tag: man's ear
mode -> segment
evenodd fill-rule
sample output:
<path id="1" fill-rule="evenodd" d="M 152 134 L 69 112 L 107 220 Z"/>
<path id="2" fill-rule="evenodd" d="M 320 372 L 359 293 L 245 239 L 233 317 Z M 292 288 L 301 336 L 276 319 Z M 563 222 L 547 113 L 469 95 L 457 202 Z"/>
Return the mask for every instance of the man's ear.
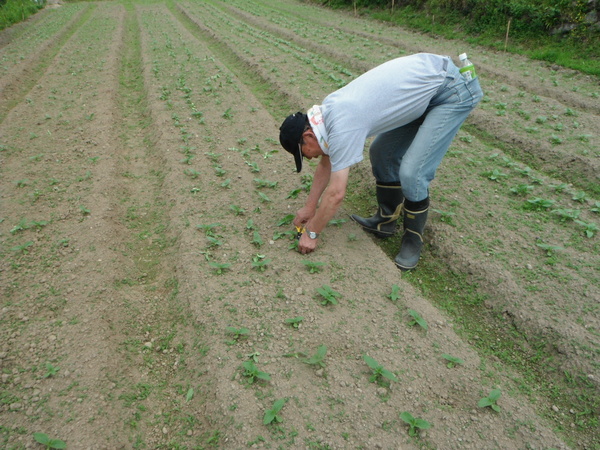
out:
<path id="1" fill-rule="evenodd" d="M 302 135 L 303 139 L 305 139 L 308 137 L 316 140 L 316 136 L 313 131 L 312 128 L 308 128 L 310 129 L 305 130 Z"/>

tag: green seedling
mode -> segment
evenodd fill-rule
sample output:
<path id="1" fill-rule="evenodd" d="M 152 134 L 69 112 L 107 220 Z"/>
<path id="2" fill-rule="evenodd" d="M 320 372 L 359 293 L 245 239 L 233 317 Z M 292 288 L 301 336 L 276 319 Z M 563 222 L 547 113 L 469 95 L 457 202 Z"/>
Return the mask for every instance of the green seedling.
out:
<path id="1" fill-rule="evenodd" d="M 334 290 L 328 285 L 324 285 L 317 289 L 317 293 L 321 295 L 323 299 L 320 303 L 325 306 L 329 304 L 337 305 L 338 303 L 337 299 L 341 297 L 340 293 Z"/>
<path id="2" fill-rule="evenodd" d="M 200 172 L 194 169 L 189 168 L 184 170 L 184 174 L 188 176 L 193 179 L 199 178 Z"/>
<path id="3" fill-rule="evenodd" d="M 79 207 L 81 212 L 83 215 L 87 215 L 91 214 L 90 208 L 89 210 L 86 206 L 82 205 L 80 205 Z"/>
<path id="4" fill-rule="evenodd" d="M 289 231 L 279 232 L 281 231 L 276 231 L 273 236 L 273 241 L 275 241 L 284 238 L 292 239 L 296 240 L 295 237 L 297 236 L 297 232 L 294 230 L 287 230 Z"/>
<path id="5" fill-rule="evenodd" d="M 252 162 L 246 161 L 246 163 L 250 168 L 252 173 L 256 173 L 260 172 L 260 168 L 258 166 L 256 162 Z"/>
<path id="6" fill-rule="evenodd" d="M 580 191 L 573 195 L 572 200 L 577 202 L 584 203 L 586 200 L 586 194 L 584 191 Z"/>
<path id="7" fill-rule="evenodd" d="M 384 368 L 384 367 L 371 357 L 367 355 L 363 355 L 363 359 L 365 362 L 373 372 L 369 379 L 370 382 L 376 382 L 381 381 L 383 377 L 391 381 L 398 382 L 397 377 L 390 371 Z"/>
<path id="8" fill-rule="evenodd" d="M 220 235 L 218 235 L 214 232 L 215 228 L 222 226 L 222 224 L 218 223 L 215 223 L 211 224 L 203 225 L 199 225 L 196 227 L 200 230 L 204 230 L 206 235 L 207 236 L 216 237 Z"/>
<path id="9" fill-rule="evenodd" d="M 26 242 L 26 243 L 12 247 L 12 251 L 24 254 L 26 254 L 28 253 L 27 249 L 33 245 L 33 242 L 31 241 Z"/>
<path id="10" fill-rule="evenodd" d="M 533 210 L 538 211 L 546 210 L 552 207 L 554 200 L 550 200 L 536 197 L 536 198 L 528 200 L 524 206 L 525 209 Z"/>
<path id="11" fill-rule="evenodd" d="M 446 365 L 447 365 L 448 368 L 452 368 L 458 365 L 460 365 L 464 363 L 465 362 L 461 359 L 448 354 L 442 354 L 442 357 L 448 361 Z"/>
<path id="12" fill-rule="evenodd" d="M 558 216 L 560 221 L 564 222 L 568 220 L 574 220 L 578 219 L 581 212 L 580 210 L 566 209 L 556 209 L 551 211 L 552 214 Z"/>
<path id="13" fill-rule="evenodd" d="M 288 249 L 291 250 L 298 251 L 299 245 L 299 241 L 298 239 L 294 239 L 288 246 Z"/>
<path id="14" fill-rule="evenodd" d="M 193 388 L 189 388 L 186 394 L 186 402 L 188 402 L 192 400 L 194 395 L 194 390 Z"/>
<path id="15" fill-rule="evenodd" d="M 231 263 L 223 263 L 209 262 L 209 266 L 215 270 L 218 275 L 222 274 L 231 267 Z"/>
<path id="16" fill-rule="evenodd" d="M 243 362 L 244 373 L 243 371 L 243 376 L 247 377 L 251 385 L 256 380 L 260 380 L 269 381 L 272 377 L 268 374 L 259 370 L 256 366 L 252 360 Z"/>
<path id="17" fill-rule="evenodd" d="M 344 224 L 344 223 L 348 221 L 345 219 L 333 219 L 328 222 L 328 225 L 335 226 L 340 226 Z"/>
<path id="18" fill-rule="evenodd" d="M 253 231 L 253 236 L 252 243 L 255 247 L 260 248 L 264 243 L 259 234 L 257 231 Z"/>
<path id="19" fill-rule="evenodd" d="M 231 179 L 227 178 L 229 179 L 227 179 L 220 184 L 220 186 L 225 188 L 229 188 L 231 181 Z"/>
<path id="20" fill-rule="evenodd" d="M 46 449 L 66 449 L 66 444 L 64 441 L 57 439 L 51 439 L 47 434 L 43 433 L 34 433 L 33 436 L 36 442 L 46 447 Z"/>
<path id="21" fill-rule="evenodd" d="M 191 165 L 192 163 L 192 161 L 195 157 L 195 155 L 191 154 L 187 154 L 180 162 L 187 165 Z"/>
<path id="22" fill-rule="evenodd" d="M 60 369 L 59 368 L 54 366 L 50 363 L 46 363 L 46 372 L 43 378 L 50 378 L 54 376 L 58 373 Z"/>
<path id="23" fill-rule="evenodd" d="M 254 352 L 245 356 L 251 360 L 256 363 L 258 361 L 260 354 L 259 352 Z"/>
<path id="24" fill-rule="evenodd" d="M 487 177 L 489 179 L 493 181 L 499 181 L 502 179 L 507 177 L 508 175 L 503 173 L 497 169 L 494 169 L 494 170 L 486 172 L 485 171 L 483 175 Z"/>
<path id="25" fill-rule="evenodd" d="M 247 328 L 243 327 L 237 328 L 229 326 L 227 327 L 226 328 L 226 332 L 231 336 L 234 341 L 238 341 L 240 338 L 244 338 L 248 336 L 250 332 Z"/>
<path id="26" fill-rule="evenodd" d="M 591 208 L 590 211 L 596 213 L 600 213 L 600 202 L 596 202 L 594 206 L 594 207 Z"/>
<path id="27" fill-rule="evenodd" d="M 304 319 L 304 317 L 300 316 L 297 317 L 285 319 L 285 323 L 291 325 L 293 328 L 297 329 L 299 328 L 301 323 Z"/>
<path id="28" fill-rule="evenodd" d="M 280 399 L 275 401 L 271 409 L 267 410 L 264 415 L 263 424 L 268 425 L 272 423 L 279 423 L 284 420 L 278 415 L 281 410 L 286 403 L 286 399 Z"/>
<path id="29" fill-rule="evenodd" d="M 318 273 L 322 270 L 320 269 L 326 264 L 322 262 L 316 262 L 305 260 L 301 262 L 306 266 L 310 274 Z"/>
<path id="30" fill-rule="evenodd" d="M 208 245 L 209 248 L 217 247 L 222 245 L 224 243 L 218 239 L 214 237 L 210 236 L 207 235 Z"/>
<path id="31" fill-rule="evenodd" d="M 550 185 L 549 187 L 553 189 L 557 192 L 559 193 L 562 192 L 570 186 L 566 183 L 560 183 L 562 184 L 554 185 Z"/>
<path id="32" fill-rule="evenodd" d="M 245 212 L 245 210 L 239 206 L 237 205 L 230 205 L 230 208 L 229 208 L 236 216 L 243 215 Z"/>
<path id="33" fill-rule="evenodd" d="M 528 194 L 532 192 L 534 187 L 531 185 L 524 184 L 520 184 L 510 189 L 510 192 L 515 195 L 524 195 Z"/>
<path id="34" fill-rule="evenodd" d="M 254 225 L 253 219 L 248 219 L 246 226 L 246 229 L 250 231 L 255 230 L 256 228 L 255 223 Z"/>
<path id="35" fill-rule="evenodd" d="M 579 220 L 575 220 L 575 222 L 583 227 L 584 227 L 584 232 L 587 238 L 592 238 L 600 229 L 595 223 L 587 223 Z"/>
<path id="36" fill-rule="evenodd" d="M 411 315 L 412 319 L 409 323 L 410 326 L 418 325 L 425 330 L 429 329 L 427 323 L 417 311 L 410 309 L 408 310 L 410 317 Z"/>
<path id="37" fill-rule="evenodd" d="M 255 178 L 254 181 L 257 185 L 257 188 L 261 188 L 265 187 L 270 188 L 276 188 L 278 184 L 278 182 L 271 182 L 263 179 Z"/>
<path id="38" fill-rule="evenodd" d="M 557 250 L 562 250 L 562 247 L 550 245 L 551 244 L 537 243 L 536 244 L 537 246 L 543 249 L 548 257 L 552 257 Z"/>
<path id="39" fill-rule="evenodd" d="M 439 214 L 440 214 L 440 219 L 441 221 L 450 225 L 455 225 L 453 221 L 453 217 L 455 213 L 449 211 L 445 211 L 437 209 L 433 209 L 433 211 Z"/>
<path id="40" fill-rule="evenodd" d="M 400 297 L 400 288 L 397 284 L 393 284 L 395 285 L 392 285 L 391 292 L 388 296 L 388 298 L 394 302 L 396 302 Z"/>
<path id="41" fill-rule="evenodd" d="M 24 187 L 30 184 L 30 181 L 26 179 L 21 179 L 23 180 L 19 180 L 15 181 L 16 186 L 19 187 Z"/>
<path id="42" fill-rule="evenodd" d="M 302 189 L 295 189 L 291 191 L 290 192 L 286 198 L 287 199 L 293 199 L 297 198 L 299 194 L 304 190 Z"/>
<path id="43" fill-rule="evenodd" d="M 261 202 L 266 203 L 272 202 L 272 201 L 267 195 L 262 192 L 258 192 L 258 196 L 259 196 Z"/>
<path id="44" fill-rule="evenodd" d="M 228 119 L 234 118 L 233 117 L 233 115 L 231 111 L 232 108 L 228 108 L 222 115 L 223 118 Z"/>
<path id="45" fill-rule="evenodd" d="M 257 254 L 252 257 L 252 268 L 256 269 L 261 272 L 265 271 L 272 260 L 270 259 L 265 259 L 267 255 L 263 255 Z"/>
<path id="46" fill-rule="evenodd" d="M 291 224 L 295 217 L 293 214 L 289 214 L 284 217 L 278 222 L 277 221 L 277 226 L 283 226 Z"/>
<path id="47" fill-rule="evenodd" d="M 413 437 L 418 436 L 420 430 L 425 430 L 431 428 L 431 424 L 425 420 L 420 418 L 416 418 L 408 412 L 404 412 L 400 414 L 400 418 L 409 425 L 409 435 Z"/>
<path id="48" fill-rule="evenodd" d="M 324 345 L 320 345 L 317 349 L 316 353 L 311 357 L 304 360 L 303 362 L 310 365 L 314 365 L 323 368 L 325 367 L 324 359 L 327 351 L 327 347 Z"/>
<path id="49" fill-rule="evenodd" d="M 228 172 L 225 170 L 220 166 L 215 166 L 214 171 L 215 169 L 215 175 L 218 177 L 222 177 Z"/>
<path id="50" fill-rule="evenodd" d="M 487 397 L 480 399 L 478 403 L 478 407 L 484 408 L 485 407 L 491 407 L 494 411 L 499 412 L 501 407 L 496 404 L 501 395 L 501 391 L 498 389 L 494 389 L 489 393 Z"/>

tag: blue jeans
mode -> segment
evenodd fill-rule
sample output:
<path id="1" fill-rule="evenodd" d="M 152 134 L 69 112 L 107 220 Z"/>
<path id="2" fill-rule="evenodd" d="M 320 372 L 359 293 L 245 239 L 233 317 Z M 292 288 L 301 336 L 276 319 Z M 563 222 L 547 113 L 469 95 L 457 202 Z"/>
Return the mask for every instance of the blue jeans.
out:
<path id="1" fill-rule="evenodd" d="M 375 138 L 370 148 L 370 158 L 374 177 L 378 183 L 400 183 L 404 195 L 409 201 L 418 202 L 428 197 L 429 184 L 434 179 L 435 173 L 456 134 L 467 117 L 483 97 L 478 77 L 468 82 L 453 63 L 449 62 L 446 78 L 431 101 L 425 113 L 418 119 L 408 124 L 381 134 Z"/>

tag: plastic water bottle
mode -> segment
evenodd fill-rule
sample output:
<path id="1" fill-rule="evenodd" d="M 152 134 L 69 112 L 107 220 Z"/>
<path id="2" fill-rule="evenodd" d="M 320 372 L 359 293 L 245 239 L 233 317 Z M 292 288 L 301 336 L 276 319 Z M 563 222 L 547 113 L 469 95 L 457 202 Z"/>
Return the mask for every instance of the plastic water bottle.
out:
<path id="1" fill-rule="evenodd" d="M 474 66 L 469 60 L 466 53 L 463 53 L 458 56 L 461 62 L 461 66 L 459 69 L 460 73 L 469 81 L 477 77 Z"/>

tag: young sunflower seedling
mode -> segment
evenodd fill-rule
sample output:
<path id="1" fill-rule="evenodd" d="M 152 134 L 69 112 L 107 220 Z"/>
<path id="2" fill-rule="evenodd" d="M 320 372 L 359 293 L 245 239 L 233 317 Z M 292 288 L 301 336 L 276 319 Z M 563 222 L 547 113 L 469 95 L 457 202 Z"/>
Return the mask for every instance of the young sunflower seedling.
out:
<path id="1" fill-rule="evenodd" d="M 255 247 L 260 248 L 264 243 L 260 236 L 260 235 L 257 231 L 253 231 L 253 236 L 252 243 Z"/>
<path id="2" fill-rule="evenodd" d="M 447 360 L 447 364 L 446 364 L 448 368 L 452 368 L 456 366 L 464 363 L 465 362 L 461 359 L 457 357 L 452 356 L 448 354 L 442 354 L 442 357 Z"/>
<path id="3" fill-rule="evenodd" d="M 304 360 L 303 362 L 310 365 L 314 365 L 323 368 L 325 367 L 324 359 L 327 351 L 327 347 L 324 345 L 320 345 L 317 349 L 316 353 L 311 357 Z"/>
<path id="4" fill-rule="evenodd" d="M 301 323 L 304 319 L 304 317 L 300 316 L 297 317 L 285 319 L 285 323 L 291 325 L 293 328 L 297 329 L 299 328 Z"/>
<path id="5" fill-rule="evenodd" d="M 250 332 L 247 328 L 243 327 L 238 328 L 230 326 L 229 326 L 225 328 L 228 335 L 232 336 L 232 339 L 237 342 L 239 339 L 244 338 L 248 336 Z"/>
<path id="6" fill-rule="evenodd" d="M 231 265 L 230 263 L 220 263 L 212 262 L 213 261 L 209 262 L 209 266 L 215 270 L 218 275 L 219 275 L 223 274 L 226 270 L 230 269 Z"/>
<path id="7" fill-rule="evenodd" d="M 292 214 L 289 214 L 284 217 L 278 222 L 277 221 L 277 226 L 283 226 L 291 224 L 293 220 L 296 217 Z"/>
<path id="8" fill-rule="evenodd" d="M 285 398 L 281 399 L 275 401 L 271 409 L 267 410 L 264 415 L 263 422 L 264 425 L 268 425 L 272 423 L 279 423 L 284 420 L 278 415 L 281 410 L 285 404 L 287 400 Z"/>
<path id="9" fill-rule="evenodd" d="M 409 323 L 410 326 L 418 325 L 425 330 L 429 329 L 427 323 L 417 311 L 410 309 L 408 310 L 410 317 L 411 315 L 412 319 Z"/>
<path id="10" fill-rule="evenodd" d="M 373 372 L 369 379 L 370 382 L 378 382 L 385 378 L 391 381 L 398 382 L 397 377 L 390 371 L 384 368 L 384 367 L 371 357 L 367 355 L 363 355 L 363 359 L 372 371 Z"/>
<path id="11" fill-rule="evenodd" d="M 306 266 L 310 274 L 318 273 L 322 270 L 320 269 L 326 264 L 322 262 L 316 262 L 305 260 L 301 262 Z"/>
<path id="12" fill-rule="evenodd" d="M 51 439 L 47 434 L 43 433 L 34 433 L 33 436 L 36 441 L 40 444 L 46 446 L 46 449 L 66 449 L 66 444 L 64 441 L 57 439 Z"/>
<path id="13" fill-rule="evenodd" d="M 409 435 L 413 437 L 418 436 L 420 430 L 425 430 L 431 428 L 431 424 L 423 419 L 419 418 L 415 418 L 413 415 L 408 412 L 404 412 L 400 414 L 400 418 L 409 425 Z"/>
<path id="14" fill-rule="evenodd" d="M 399 300 L 400 296 L 400 289 L 398 285 L 397 284 L 393 284 L 395 285 L 392 285 L 391 292 L 388 296 L 389 299 L 393 302 L 395 302 Z"/>
<path id="15" fill-rule="evenodd" d="M 270 259 L 265 259 L 267 255 L 263 255 L 257 254 L 252 257 L 252 268 L 256 269 L 261 272 L 265 271 L 272 260 Z"/>
<path id="16" fill-rule="evenodd" d="M 256 380 L 260 380 L 269 381 L 272 377 L 267 373 L 263 372 L 258 369 L 252 360 L 243 362 L 243 366 L 244 370 L 243 375 L 248 378 L 250 384 L 254 383 Z"/>
<path id="17" fill-rule="evenodd" d="M 325 306 L 330 304 L 337 305 L 338 303 L 337 299 L 341 297 L 340 293 L 334 290 L 328 285 L 324 285 L 316 290 L 318 294 L 320 294 L 323 299 L 320 303 Z"/>
<path id="18" fill-rule="evenodd" d="M 496 404 L 501 395 L 501 391 L 498 389 L 494 389 L 489 393 L 487 397 L 480 399 L 478 403 L 478 407 L 484 408 L 485 407 L 491 407 L 494 411 L 499 412 L 500 410 L 500 406 Z"/>

